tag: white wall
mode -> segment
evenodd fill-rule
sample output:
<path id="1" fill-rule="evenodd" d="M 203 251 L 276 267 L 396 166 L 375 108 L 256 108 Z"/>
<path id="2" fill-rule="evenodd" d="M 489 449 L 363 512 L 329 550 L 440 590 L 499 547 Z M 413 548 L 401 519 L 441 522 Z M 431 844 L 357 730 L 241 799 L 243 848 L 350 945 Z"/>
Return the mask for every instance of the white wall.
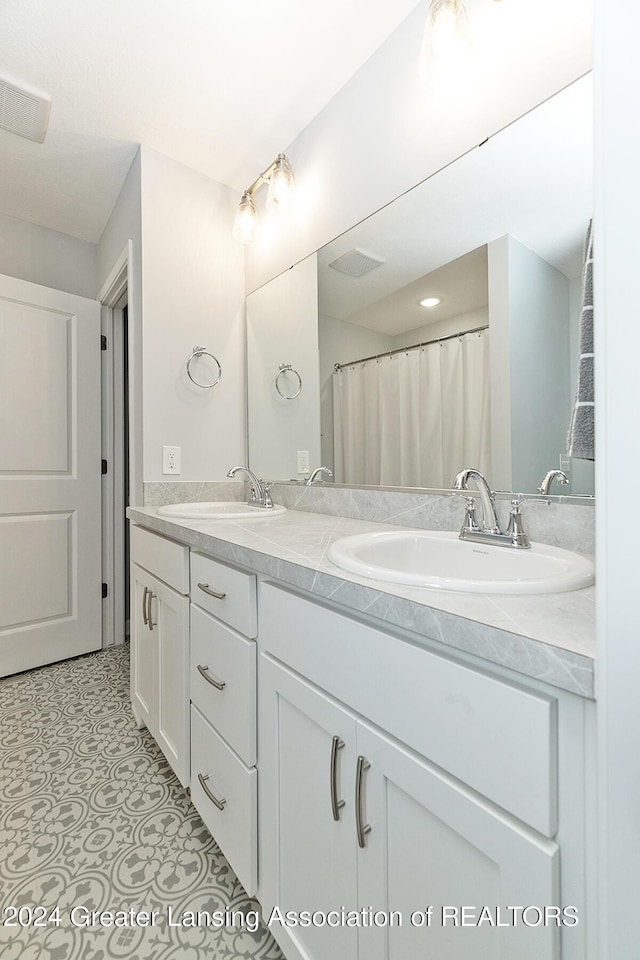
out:
<path id="1" fill-rule="evenodd" d="M 133 245 L 130 285 L 133 348 L 130 358 L 136 383 L 134 440 L 143 480 L 221 480 L 230 466 L 245 456 L 245 432 L 243 250 L 229 238 L 237 195 L 227 188 L 143 146 L 133 162 L 99 245 L 99 287 L 103 284 L 130 238 Z M 195 345 L 204 345 L 219 358 L 223 370 L 220 384 L 211 390 L 201 390 L 191 384 L 186 375 L 186 361 Z M 163 443 L 182 447 L 182 474 L 162 476 L 161 450 Z M 133 495 L 140 502 L 140 490 Z"/>
<path id="2" fill-rule="evenodd" d="M 142 228 L 141 201 L 141 156 L 139 150 L 131 165 L 120 193 L 102 235 L 98 249 L 98 296 L 128 244 L 131 240 L 131 261 L 128 265 L 127 292 L 129 311 L 128 315 L 130 411 L 130 430 L 129 437 L 130 453 L 129 498 L 132 505 L 143 505 L 143 439 L 142 378 Z"/>
<path id="3" fill-rule="evenodd" d="M 596 577 L 598 656 L 596 676 L 599 742 L 598 771 L 599 801 L 599 847 L 597 911 L 601 934 L 597 960 L 636 960 L 638 953 L 638 863 L 640 859 L 640 817 L 637 810 L 640 793 L 640 607 L 638 603 L 638 553 L 633 520 L 635 509 L 633 482 L 640 474 L 640 435 L 638 429 L 638 359 L 640 352 L 637 281 L 639 252 L 640 192 L 637 185 L 640 148 L 640 86 L 634 81 L 640 23 L 640 6 L 627 0 L 596 0 L 596 202 L 594 212 L 594 274 L 596 457 L 596 530 L 597 544 Z"/>
<path id="4" fill-rule="evenodd" d="M 367 328 L 328 316 L 320 316 L 318 327 L 320 362 L 321 463 L 333 471 L 334 465 L 333 390 L 334 364 L 345 363 L 394 349 L 393 337 Z"/>
<path id="5" fill-rule="evenodd" d="M 97 263 L 98 249 L 96 245 L 38 225 L 0 214 L 0 273 L 74 294 L 90 298 L 95 298 L 97 284 Z"/>
<path id="6" fill-rule="evenodd" d="M 312 255 L 247 297 L 248 430 L 251 468 L 260 476 L 269 479 L 290 479 L 308 476 L 309 471 L 320 465 L 320 434 L 317 257 Z M 275 380 L 281 363 L 290 363 L 300 376 L 302 384 L 299 396 L 289 400 L 281 398 L 276 389 Z M 283 374 L 279 380 L 280 391 L 292 397 L 298 390 L 299 383 L 293 372 Z M 309 455 L 309 470 L 298 470 L 297 451 L 307 451 Z"/>
<path id="7" fill-rule="evenodd" d="M 97 290 L 101 289 L 130 238 L 133 243 L 135 267 L 139 276 L 141 272 L 141 162 L 140 151 L 138 151 L 129 169 L 122 188 L 100 240 L 98 251 L 98 279 Z"/>
<path id="8" fill-rule="evenodd" d="M 461 333 L 488 324 L 489 320 L 488 306 L 484 306 L 477 309 L 463 313 L 451 318 L 419 327 L 393 337 L 393 345 L 391 349 L 396 349 L 406 346 L 413 345 Z"/>
<path id="9" fill-rule="evenodd" d="M 246 266 L 247 291 L 253 290 L 315 250 L 589 70 L 591 66 L 591 6 L 589 0 L 520 0 L 516 3 L 496 3 L 485 0 L 467 0 L 470 26 L 475 36 L 475 74 L 464 88 L 432 91 L 429 100 L 424 96 L 418 74 L 418 57 L 428 3 L 424 0 L 289 147 L 285 149 L 294 167 L 299 193 L 296 220 L 267 230 L 265 241 L 247 250 Z M 264 190 L 257 195 L 262 205 Z"/>
<path id="10" fill-rule="evenodd" d="M 246 460 L 243 248 L 232 240 L 231 232 L 238 196 L 234 191 L 152 150 L 141 147 L 142 218 L 143 394 L 144 480 L 221 480 L 231 466 Z M 211 389 L 199 389 L 187 377 L 186 363 L 195 345 L 203 345 L 219 359 L 223 373 L 219 384 Z M 181 475 L 162 475 L 162 445 L 181 446 Z"/>

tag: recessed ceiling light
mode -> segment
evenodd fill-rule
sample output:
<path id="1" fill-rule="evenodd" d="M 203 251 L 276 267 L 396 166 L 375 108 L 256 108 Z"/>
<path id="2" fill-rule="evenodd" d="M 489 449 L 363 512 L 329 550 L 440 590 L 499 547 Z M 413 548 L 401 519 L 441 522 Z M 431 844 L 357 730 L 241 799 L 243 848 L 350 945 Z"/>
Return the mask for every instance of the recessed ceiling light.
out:
<path id="1" fill-rule="evenodd" d="M 437 306 L 441 302 L 440 298 L 434 297 L 429 297 L 419 301 L 420 305 L 427 308 L 431 308 Z"/>

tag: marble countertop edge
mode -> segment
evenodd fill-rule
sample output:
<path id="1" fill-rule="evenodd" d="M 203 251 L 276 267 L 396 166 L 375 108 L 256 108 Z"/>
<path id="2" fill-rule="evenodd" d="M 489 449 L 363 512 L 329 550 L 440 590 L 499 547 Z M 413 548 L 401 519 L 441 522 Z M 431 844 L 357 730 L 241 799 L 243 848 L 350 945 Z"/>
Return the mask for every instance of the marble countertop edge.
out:
<path id="1" fill-rule="evenodd" d="M 372 530 L 397 529 L 394 525 L 291 510 L 281 517 L 254 521 L 208 520 L 181 520 L 157 515 L 156 508 L 128 507 L 127 514 L 133 522 L 232 564 L 243 566 L 352 611 L 410 632 L 414 636 L 458 650 L 586 698 L 594 698 L 594 588 L 566 593 L 529 596 L 470 594 L 432 590 L 364 579 L 339 569 L 324 558 L 330 542 L 340 537 Z"/>

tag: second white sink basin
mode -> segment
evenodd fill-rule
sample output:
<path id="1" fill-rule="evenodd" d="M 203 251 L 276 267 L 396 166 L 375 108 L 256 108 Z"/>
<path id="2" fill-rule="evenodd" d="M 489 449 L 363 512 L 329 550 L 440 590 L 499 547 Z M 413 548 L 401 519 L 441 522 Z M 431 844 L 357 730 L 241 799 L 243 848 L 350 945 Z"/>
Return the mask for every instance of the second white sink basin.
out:
<path id="1" fill-rule="evenodd" d="M 157 509 L 157 513 L 164 516 L 185 519 L 264 519 L 281 515 L 286 512 L 286 507 L 279 505 L 267 508 L 252 506 L 245 502 L 233 501 L 220 501 L 218 502 L 202 502 L 180 503 L 163 506 Z"/>
<path id="2" fill-rule="evenodd" d="M 402 584 L 474 593 L 538 594 L 569 591 L 589 586 L 594 582 L 594 565 L 588 558 L 566 550 L 541 544 L 532 544 L 531 549 L 519 549 L 503 546 L 487 545 L 460 540 L 457 533 L 408 530 L 395 532 L 380 532 L 346 537 L 333 543 L 328 550 L 328 559 L 340 568 L 365 577 Z"/>

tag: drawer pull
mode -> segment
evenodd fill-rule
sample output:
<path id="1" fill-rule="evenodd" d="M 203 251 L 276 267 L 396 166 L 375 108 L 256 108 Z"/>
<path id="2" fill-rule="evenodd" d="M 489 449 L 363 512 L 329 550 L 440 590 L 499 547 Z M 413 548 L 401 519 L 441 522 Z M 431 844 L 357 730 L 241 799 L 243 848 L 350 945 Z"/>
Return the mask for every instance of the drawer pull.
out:
<path id="1" fill-rule="evenodd" d="M 210 790 L 207 785 L 207 781 L 209 780 L 209 775 L 198 774 L 198 779 L 202 788 L 206 795 L 217 808 L 218 810 L 222 811 L 227 802 L 226 799 L 218 799 Z"/>
<path id="2" fill-rule="evenodd" d="M 146 610 L 147 596 L 148 592 L 148 587 L 145 585 L 142 598 L 142 612 L 144 624 L 145 626 L 148 625 L 148 619 Z"/>
<path id="3" fill-rule="evenodd" d="M 356 828 L 358 844 L 360 848 L 365 848 L 365 837 L 371 830 L 371 825 L 364 824 L 363 805 L 363 773 L 370 768 L 370 764 L 363 755 L 359 755 L 357 761 L 355 792 L 356 822 Z"/>
<path id="4" fill-rule="evenodd" d="M 209 676 L 207 672 L 209 668 L 198 664 L 197 666 L 197 670 L 206 681 L 212 685 L 218 690 L 223 690 L 226 685 L 226 681 L 218 681 Z"/>
<path id="5" fill-rule="evenodd" d="M 330 791 L 332 815 L 334 821 L 340 821 L 340 816 L 339 812 L 345 805 L 345 799 L 338 800 L 337 793 L 337 765 L 338 751 L 344 747 L 344 741 L 337 736 L 333 736 L 331 748 L 330 771 Z"/>
<path id="6" fill-rule="evenodd" d="M 148 590 L 147 597 L 147 624 L 150 631 L 157 625 L 153 623 L 152 618 L 151 604 L 152 600 L 155 595 L 151 590 Z"/>
<path id="7" fill-rule="evenodd" d="M 226 593 L 222 593 L 214 591 L 209 588 L 209 584 L 197 583 L 198 587 L 204 592 L 208 595 L 216 599 L 222 600 L 226 598 Z"/>

